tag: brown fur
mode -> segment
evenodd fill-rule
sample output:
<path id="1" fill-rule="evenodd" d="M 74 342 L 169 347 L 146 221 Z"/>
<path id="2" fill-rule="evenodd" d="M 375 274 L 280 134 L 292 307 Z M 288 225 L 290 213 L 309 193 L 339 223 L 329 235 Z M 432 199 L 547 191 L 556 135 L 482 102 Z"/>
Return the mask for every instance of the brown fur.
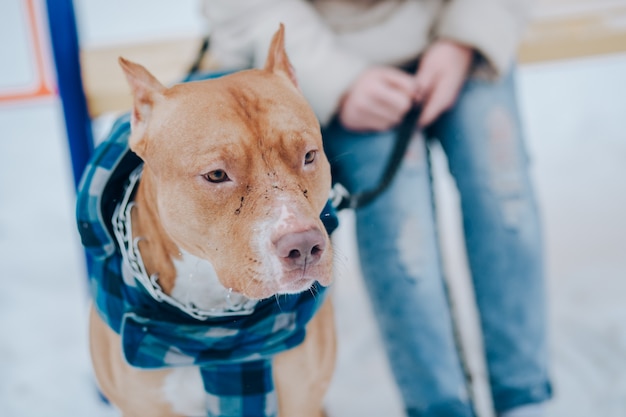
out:
<path id="1" fill-rule="evenodd" d="M 265 69 L 241 72 L 217 79 L 165 87 L 140 65 L 120 59 L 134 97 L 130 146 L 145 162 L 143 175 L 136 195 L 133 213 L 133 235 L 142 237 L 140 249 L 149 274 L 158 272 L 160 286 L 170 294 L 177 276 L 173 260 L 181 258 L 180 249 L 211 262 L 223 286 L 257 299 L 269 297 L 287 288 L 305 272 L 294 267 L 283 267 L 278 278 L 266 275 L 268 268 L 262 251 L 258 249 L 259 236 L 266 236 L 270 251 L 284 234 L 324 230 L 318 216 L 327 200 L 330 186 L 330 169 L 323 152 L 319 125 L 315 116 L 298 90 L 293 70 L 285 53 L 282 26 L 273 39 Z M 322 413 L 322 401 L 334 367 L 335 337 L 331 302 L 327 300 L 308 326 L 304 344 L 275 357 L 274 372 L 281 417 L 319 417 Z M 174 416 L 173 411 L 162 395 L 163 382 L 169 371 L 145 371 L 130 367 L 122 357 L 119 337 L 92 310 L 91 317 L 91 352 L 98 381 L 104 394 L 123 411 L 124 416 Z M 324 232 L 325 249 L 319 261 L 306 266 L 306 273 L 325 286 L 332 281 L 332 256 L 328 236 Z M 232 181 L 220 183 L 207 182 L 205 174 L 223 169 Z M 284 218 L 280 226 L 274 226 L 281 208 L 289 207 L 291 215 Z M 314 162 L 303 164 L 304 156 L 311 151 L 317 152 Z M 265 235 L 259 235 L 259 228 L 266 224 L 273 225 Z"/>

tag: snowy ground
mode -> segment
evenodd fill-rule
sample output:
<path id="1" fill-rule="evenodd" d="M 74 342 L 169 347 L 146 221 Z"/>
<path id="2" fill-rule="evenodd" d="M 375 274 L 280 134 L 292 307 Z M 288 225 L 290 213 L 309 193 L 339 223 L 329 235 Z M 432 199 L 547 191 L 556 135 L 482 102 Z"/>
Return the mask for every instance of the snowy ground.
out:
<path id="1" fill-rule="evenodd" d="M 622 55 L 519 68 L 520 97 L 546 230 L 550 297 L 550 315 L 553 367 L 557 397 L 550 406 L 551 417 L 624 417 L 626 411 L 626 217 L 626 132 L 626 55 Z M 82 253 L 73 219 L 74 199 L 61 110 L 57 99 L 0 104 L 0 417 L 80 416 L 105 417 L 118 415 L 98 400 L 89 365 L 86 340 L 86 315 L 88 300 Z M 339 364 L 328 398 L 330 417 L 402 417 L 397 395 L 378 341 L 355 263 L 351 218 L 348 212 L 336 237 L 341 258 L 335 292 L 340 338 Z M 472 313 L 463 256 L 459 249 L 457 213 L 452 208 L 456 197 L 446 173 L 443 155 L 435 153 L 447 267 L 453 279 L 453 294 L 461 311 Z M 85 32 L 87 41 L 98 44 L 112 29 L 102 23 L 111 20 L 98 7 L 112 2 L 114 11 L 122 6 L 122 0 L 105 3 L 90 3 L 83 13 L 90 29 Z M 479 353 L 480 343 L 471 314 L 460 323 L 471 366 L 479 382 L 484 374 Z M 490 417 L 484 383 L 476 388 L 482 417 Z M 6 87 L 6 76 L 19 76 L 19 68 L 1 66 L 0 87 Z M 123 37 L 148 35 L 144 33 L 124 33 Z M 78 9 L 89 2 L 78 0 Z M 158 0 L 159 7 L 165 7 L 165 0 Z"/>

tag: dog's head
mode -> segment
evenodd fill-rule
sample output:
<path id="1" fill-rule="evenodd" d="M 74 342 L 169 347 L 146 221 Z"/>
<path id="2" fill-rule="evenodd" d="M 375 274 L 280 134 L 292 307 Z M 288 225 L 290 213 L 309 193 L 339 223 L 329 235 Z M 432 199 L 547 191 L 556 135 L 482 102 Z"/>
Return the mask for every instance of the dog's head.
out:
<path id="1" fill-rule="evenodd" d="M 134 102 L 130 148 L 145 161 L 143 182 L 148 177 L 153 186 L 154 201 L 159 219 L 169 239 L 181 248 L 211 263 L 223 285 L 252 298 L 264 298 L 277 293 L 293 293 L 305 290 L 315 281 L 327 286 L 331 281 L 332 255 L 329 238 L 319 218 L 328 197 L 331 183 L 329 164 L 324 154 L 319 123 L 297 86 L 293 70 L 284 49 L 284 31 L 282 24 L 272 41 L 264 69 L 243 71 L 216 79 L 165 87 L 143 67 L 120 58 L 120 62 L 133 92 Z"/>

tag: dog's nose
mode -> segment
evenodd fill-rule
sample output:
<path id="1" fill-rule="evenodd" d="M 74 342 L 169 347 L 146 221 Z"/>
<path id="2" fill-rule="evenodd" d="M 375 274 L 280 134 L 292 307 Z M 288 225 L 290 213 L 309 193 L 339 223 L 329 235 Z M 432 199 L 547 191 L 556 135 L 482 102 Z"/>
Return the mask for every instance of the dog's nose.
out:
<path id="1" fill-rule="evenodd" d="M 278 255 L 287 266 L 301 268 L 305 266 L 313 265 L 319 261 L 326 246 L 326 242 L 323 235 L 319 229 L 312 229 L 302 232 L 296 232 L 285 234 L 276 241 L 275 245 Z"/>

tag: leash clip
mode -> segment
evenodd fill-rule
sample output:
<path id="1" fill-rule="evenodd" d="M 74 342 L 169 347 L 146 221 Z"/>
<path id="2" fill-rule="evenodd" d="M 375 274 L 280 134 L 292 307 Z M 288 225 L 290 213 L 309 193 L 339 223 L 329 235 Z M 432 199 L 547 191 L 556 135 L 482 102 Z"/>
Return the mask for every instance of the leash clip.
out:
<path id="1" fill-rule="evenodd" d="M 335 183 L 332 188 L 330 194 L 330 198 L 331 204 L 337 211 L 342 210 L 348 208 L 352 209 L 353 207 L 354 200 L 348 190 L 340 183 Z"/>

